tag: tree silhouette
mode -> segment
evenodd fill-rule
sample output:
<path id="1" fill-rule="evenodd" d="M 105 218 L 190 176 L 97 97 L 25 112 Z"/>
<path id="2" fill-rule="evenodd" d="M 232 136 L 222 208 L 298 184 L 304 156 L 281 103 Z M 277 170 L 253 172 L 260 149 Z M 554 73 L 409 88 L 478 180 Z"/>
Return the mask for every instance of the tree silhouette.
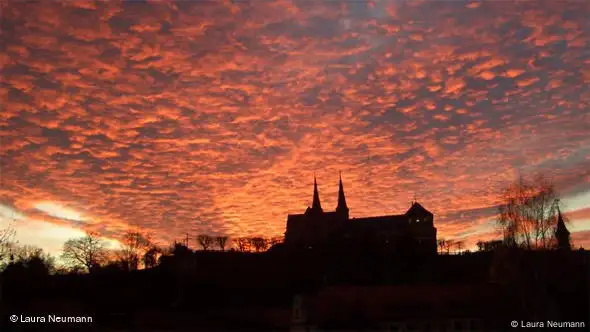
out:
<path id="1" fill-rule="evenodd" d="M 205 234 L 201 234 L 197 236 L 197 241 L 200 245 L 204 251 L 206 251 L 213 245 L 214 241 L 214 239 L 210 236 Z"/>
<path id="2" fill-rule="evenodd" d="M 88 232 L 86 236 L 66 241 L 63 246 L 63 252 L 61 256 L 62 260 L 72 268 L 80 267 L 85 268 L 87 272 L 91 272 L 93 268 L 100 266 L 104 262 L 106 254 L 103 241 L 98 236 L 96 233 Z"/>
<path id="3" fill-rule="evenodd" d="M 39 276 L 42 275 L 49 275 L 54 271 L 55 267 L 55 260 L 49 254 L 45 254 L 40 250 L 39 253 L 35 255 L 30 257 L 24 261 L 26 266 L 30 271 L 31 274 Z"/>
<path id="4" fill-rule="evenodd" d="M 517 181 L 503 190 L 501 196 L 503 203 L 498 209 L 498 213 L 497 224 L 503 232 L 504 237 L 504 241 L 507 246 L 517 246 L 529 249 L 545 249 L 551 247 L 553 235 L 552 232 L 555 228 L 557 224 L 557 208 L 555 202 L 558 197 L 553 184 L 541 175 L 537 175 L 532 180 L 528 180 L 521 176 Z"/>
<path id="5" fill-rule="evenodd" d="M 220 249 L 221 251 L 225 251 L 225 247 L 228 239 L 228 236 L 218 236 L 214 238 L 217 245 Z"/>
<path id="6" fill-rule="evenodd" d="M 144 235 L 139 232 L 129 231 L 131 232 L 126 233 L 122 241 L 122 250 L 120 250 L 119 255 L 120 261 L 126 269 L 131 270 L 137 270 L 139 267 L 140 259 L 144 257 L 145 253 L 148 251 L 152 244 L 148 236 Z"/>
<path id="7" fill-rule="evenodd" d="M 449 254 L 450 254 L 452 249 L 456 247 L 456 241 L 452 239 L 447 239 L 445 245 L 446 253 Z"/>
<path id="8" fill-rule="evenodd" d="M 455 245 L 457 249 L 458 253 L 461 253 L 464 248 L 465 244 L 465 241 L 463 240 L 457 240 L 455 243 Z"/>
<path id="9" fill-rule="evenodd" d="M 446 240 L 448 239 L 440 238 L 442 239 L 437 240 L 437 244 L 439 248 L 439 251 L 442 255 L 443 253 L 450 254 L 451 249 L 455 246 L 455 241 L 451 239 Z"/>
<path id="10" fill-rule="evenodd" d="M 250 239 L 250 244 L 251 242 L 252 247 L 254 247 L 255 251 L 258 252 L 266 250 L 268 247 L 268 240 L 263 237 L 254 237 Z"/>
<path id="11" fill-rule="evenodd" d="M 248 238 L 244 237 L 240 237 L 235 239 L 235 242 L 239 252 L 245 252 L 249 251 L 250 247 L 250 242 Z"/>
<path id="12" fill-rule="evenodd" d="M 442 238 L 441 238 L 437 240 L 437 245 L 439 249 L 439 253 L 443 254 L 445 247 L 446 249 L 446 239 Z"/>
<path id="13" fill-rule="evenodd" d="M 18 246 L 16 245 L 12 247 L 11 260 L 10 264 L 22 264 L 26 268 L 33 269 L 42 274 L 47 274 L 54 271 L 55 265 L 55 259 L 49 254 L 43 252 L 43 249 L 32 245 L 26 245 Z"/>
<path id="14" fill-rule="evenodd" d="M 153 246 L 147 250 L 143 256 L 144 267 L 147 268 L 152 268 L 156 266 L 158 262 L 158 259 L 161 254 L 161 250 L 156 246 Z"/>
<path id="15" fill-rule="evenodd" d="M 13 227 L 12 228 L 12 223 L 9 223 L 7 227 L 1 230 L 0 231 L 0 262 L 5 261 L 8 256 L 10 255 L 10 251 L 13 237 L 14 237 L 15 233 L 15 231 Z"/>
<path id="16" fill-rule="evenodd" d="M 9 279 L 21 281 L 25 278 L 29 277 L 34 278 L 44 277 L 55 271 L 55 260 L 51 255 L 44 253 L 42 249 L 31 245 L 25 245 L 23 246 L 16 246 L 13 248 L 13 252 L 10 263 L 5 268 L 2 275 L 3 277 L 5 276 Z"/>
<path id="17" fill-rule="evenodd" d="M 32 245 L 25 245 L 19 246 L 17 245 L 13 247 L 12 252 L 12 260 L 17 261 L 25 261 L 33 257 L 38 257 L 42 255 L 44 251 L 40 248 Z"/>

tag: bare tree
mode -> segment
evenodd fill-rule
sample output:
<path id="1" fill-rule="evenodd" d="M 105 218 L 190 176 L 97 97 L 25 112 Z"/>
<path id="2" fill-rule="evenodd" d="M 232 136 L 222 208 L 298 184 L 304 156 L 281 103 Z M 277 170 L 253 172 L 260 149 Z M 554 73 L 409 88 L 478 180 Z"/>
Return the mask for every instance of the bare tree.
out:
<path id="1" fill-rule="evenodd" d="M 450 254 L 452 249 L 457 247 L 457 241 L 456 241 L 452 239 L 446 239 L 442 238 L 442 239 L 437 240 L 437 245 L 439 249 L 439 253 L 444 254 L 442 253 L 449 254 Z"/>
<path id="2" fill-rule="evenodd" d="M 221 251 L 225 251 L 226 244 L 228 239 L 228 236 L 216 236 L 215 239 L 215 241 L 217 245 L 220 249 Z"/>
<path id="3" fill-rule="evenodd" d="M 444 251 L 447 245 L 447 240 L 443 238 L 437 240 L 437 244 L 439 248 L 439 253 L 444 253 Z"/>
<path id="4" fill-rule="evenodd" d="M 124 235 L 122 242 L 122 249 L 119 253 L 119 257 L 122 264 L 129 270 L 137 270 L 139 267 L 140 259 L 144 257 L 145 253 L 149 250 L 152 245 L 149 235 L 145 235 L 139 232 L 130 231 Z"/>
<path id="5" fill-rule="evenodd" d="M 504 235 L 504 243 L 509 246 L 519 246 L 528 249 L 545 249 L 551 247 L 552 239 L 553 236 L 552 231 L 557 226 L 557 207 L 555 203 L 558 198 L 555 190 L 553 184 L 541 175 L 537 175 L 532 180 L 528 180 L 523 177 L 503 190 L 501 197 L 503 204 L 499 207 L 497 223 Z"/>
<path id="6" fill-rule="evenodd" d="M 50 254 L 45 252 L 42 248 L 32 245 L 24 245 L 16 247 L 15 253 L 15 257 L 22 260 L 30 260 L 35 258 L 39 258 L 45 261 L 49 261 L 53 262 L 55 259 Z"/>
<path id="7" fill-rule="evenodd" d="M 61 259 L 72 268 L 81 267 L 85 268 L 89 273 L 94 268 L 100 266 L 103 262 L 105 258 L 105 250 L 103 241 L 98 236 L 96 233 L 88 232 L 86 236 L 69 240 L 64 243 Z"/>
<path id="8" fill-rule="evenodd" d="M 204 251 L 206 251 L 212 246 L 214 242 L 214 238 L 210 236 L 205 234 L 202 234 L 197 236 L 197 241 L 200 245 Z"/>
<path id="9" fill-rule="evenodd" d="M 252 247 L 254 247 L 255 251 L 258 252 L 266 250 L 268 247 L 268 242 L 266 238 L 262 237 L 254 237 L 250 239 L 250 244 L 251 242 Z"/>
<path id="10" fill-rule="evenodd" d="M 463 250 L 465 245 L 465 241 L 463 240 L 457 240 L 455 243 L 455 245 L 457 249 L 458 253 L 462 253 L 462 249 Z"/>
<path id="11" fill-rule="evenodd" d="M 15 245 L 13 248 L 12 252 L 13 258 L 15 261 L 24 261 L 29 259 L 33 257 L 37 257 L 41 256 L 43 253 L 43 249 L 33 245 Z"/>
<path id="12" fill-rule="evenodd" d="M 14 238 L 15 232 L 14 228 L 12 227 L 12 223 L 9 223 L 7 227 L 1 230 L 0 231 L 0 261 L 4 261 L 10 254 L 11 245 L 12 243 L 12 239 Z"/>
<path id="13" fill-rule="evenodd" d="M 16 245 L 12 247 L 11 261 L 7 268 L 11 266 L 20 266 L 34 273 L 42 274 L 46 275 L 55 271 L 55 259 L 49 253 L 44 253 L 41 248 L 31 245 L 24 245 L 20 246 Z"/>
<path id="14" fill-rule="evenodd" d="M 250 242 L 248 238 L 244 237 L 240 237 L 235 239 L 235 242 L 239 252 L 246 252 L 250 250 Z"/>
<path id="15" fill-rule="evenodd" d="M 456 241 L 452 239 L 450 239 L 446 241 L 445 245 L 446 253 L 449 254 L 450 254 L 452 249 L 456 246 Z"/>
<path id="16" fill-rule="evenodd" d="M 162 253 L 161 249 L 154 245 L 153 245 L 144 253 L 143 257 L 144 267 L 147 268 L 152 268 L 156 266 L 159 258 Z"/>

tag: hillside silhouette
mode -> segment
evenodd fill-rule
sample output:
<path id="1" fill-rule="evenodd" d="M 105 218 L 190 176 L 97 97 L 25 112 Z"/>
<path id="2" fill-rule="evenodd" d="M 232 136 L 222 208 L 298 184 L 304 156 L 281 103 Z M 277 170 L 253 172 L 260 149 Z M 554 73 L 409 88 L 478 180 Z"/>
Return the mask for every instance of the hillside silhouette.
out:
<path id="1" fill-rule="evenodd" d="M 590 291 L 590 255 L 583 249 L 573 249 L 564 217 L 551 187 L 542 185 L 526 203 L 515 208 L 510 205 L 512 195 L 522 195 L 519 186 L 504 192 L 508 204 L 500 206 L 498 224 L 503 227 L 504 239 L 477 242 L 478 251 L 464 250 L 462 240 L 436 239 L 433 214 L 415 201 L 403 215 L 349 219 L 341 180 L 337 212 L 323 212 L 314 180 L 313 205 L 302 215 L 288 215 L 285 239 L 256 236 L 231 239 L 226 236 L 200 234 L 196 239 L 201 249 L 190 248 L 187 242 L 175 242 L 165 249 L 155 246 L 149 235 L 131 231 L 123 237 L 123 248 L 113 254 L 105 249 L 95 233 L 65 242 L 62 258 L 71 264 L 67 271 L 57 270 L 52 259 L 33 247 L 10 247 L 2 254 L 10 260 L 1 273 L 2 331 L 39 330 L 151 331 L 170 330 L 197 331 L 368 331 L 499 331 L 511 329 L 511 323 L 532 324 L 534 328 L 586 328 L 588 323 Z M 92 320 L 47 324 L 48 314 L 65 320 L 83 317 Z M 13 315 L 18 315 L 18 323 L 10 322 Z M 548 226 L 546 234 L 538 231 Z"/>

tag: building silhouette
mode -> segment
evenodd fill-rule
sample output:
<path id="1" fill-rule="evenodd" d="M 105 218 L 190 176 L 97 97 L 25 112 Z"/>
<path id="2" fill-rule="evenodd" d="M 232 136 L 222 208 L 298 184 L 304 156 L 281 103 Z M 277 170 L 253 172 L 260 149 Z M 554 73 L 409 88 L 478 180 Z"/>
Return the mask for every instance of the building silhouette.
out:
<path id="1" fill-rule="evenodd" d="M 555 237 L 557 240 L 557 248 L 566 250 L 570 250 L 571 248 L 570 233 L 567 228 L 565 224 L 558 205 L 557 205 L 558 215 L 558 221 L 555 232 Z"/>
<path id="2" fill-rule="evenodd" d="M 433 214 L 427 210 L 420 204 L 414 201 L 411 206 L 404 214 L 357 218 L 350 218 L 341 176 L 339 182 L 338 203 L 335 211 L 329 212 L 323 211 L 320 201 L 317 183 L 314 175 L 314 185 L 312 206 L 307 208 L 304 214 L 288 214 L 285 238 L 285 245 L 289 248 L 297 248 L 302 249 L 317 248 L 351 250 L 376 250 L 402 254 L 415 253 L 423 253 L 436 254 L 437 249 L 436 230 L 433 223 Z"/>

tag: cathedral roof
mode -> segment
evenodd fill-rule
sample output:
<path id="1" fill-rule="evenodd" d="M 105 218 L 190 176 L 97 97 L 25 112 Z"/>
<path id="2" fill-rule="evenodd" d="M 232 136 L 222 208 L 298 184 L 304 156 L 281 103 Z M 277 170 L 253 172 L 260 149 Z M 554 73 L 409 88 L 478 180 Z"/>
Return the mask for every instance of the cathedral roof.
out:
<path id="1" fill-rule="evenodd" d="M 433 215 L 431 212 L 426 209 L 420 204 L 417 202 L 413 202 L 412 206 L 410 208 L 406 213 L 406 215 Z"/>

